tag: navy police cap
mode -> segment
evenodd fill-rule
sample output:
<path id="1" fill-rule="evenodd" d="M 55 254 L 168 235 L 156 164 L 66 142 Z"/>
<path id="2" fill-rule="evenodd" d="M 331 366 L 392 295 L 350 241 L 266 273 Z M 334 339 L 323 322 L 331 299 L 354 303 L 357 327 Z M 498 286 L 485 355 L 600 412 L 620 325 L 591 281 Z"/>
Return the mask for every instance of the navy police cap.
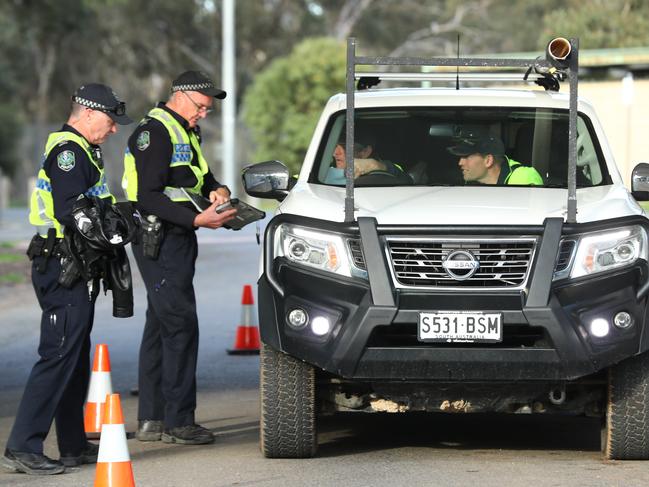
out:
<path id="1" fill-rule="evenodd" d="M 212 80 L 204 73 L 200 71 L 189 70 L 182 73 L 172 82 L 172 92 L 183 91 L 195 91 L 207 96 L 210 96 L 219 99 L 224 99 L 226 96 L 226 92 L 218 88 L 216 88 Z"/>
<path id="2" fill-rule="evenodd" d="M 125 103 L 119 99 L 115 93 L 109 86 L 98 83 L 89 83 L 81 86 L 76 90 L 72 97 L 73 102 L 93 110 L 97 110 L 104 113 L 117 123 L 121 125 L 127 125 L 133 122 L 127 115 Z"/>

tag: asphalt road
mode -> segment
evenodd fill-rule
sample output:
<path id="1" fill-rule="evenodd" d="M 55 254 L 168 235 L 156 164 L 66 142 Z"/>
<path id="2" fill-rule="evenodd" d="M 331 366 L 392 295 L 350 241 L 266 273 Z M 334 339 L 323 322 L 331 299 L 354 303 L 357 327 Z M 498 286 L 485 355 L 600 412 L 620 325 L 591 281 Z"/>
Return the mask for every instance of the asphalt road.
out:
<path id="1" fill-rule="evenodd" d="M 137 486 L 295 486 L 310 485 L 337 486 L 567 486 L 645 486 L 649 481 L 649 462 L 604 462 L 600 459 L 598 422 L 591 419 L 534 416 L 351 414 L 319 419 L 319 457 L 307 460 L 266 460 L 258 449 L 258 356 L 228 356 L 224 350 L 233 344 L 235 329 L 240 323 L 242 286 L 256 281 L 258 248 L 251 230 L 240 233 L 220 231 L 199 233 L 201 243 L 196 283 L 201 335 L 199 356 L 197 421 L 216 432 L 216 443 L 201 447 L 127 441 Z M 36 357 L 39 311 L 32 290 L 26 286 L 0 293 L 0 445 L 6 441 L 26 378 Z M 136 316 L 122 321 L 111 317 L 111 297 L 99 297 L 93 339 L 95 343 L 106 342 L 110 348 L 113 386 L 121 395 L 128 431 L 135 429 L 137 399 L 128 393 L 136 383 L 137 355 L 144 314 L 143 286 L 136 275 Z M 45 478 L 0 472 L 0 486 L 92 486 L 95 467 L 84 466 L 64 475 Z M 46 443 L 46 453 L 58 458 L 53 430 Z"/>

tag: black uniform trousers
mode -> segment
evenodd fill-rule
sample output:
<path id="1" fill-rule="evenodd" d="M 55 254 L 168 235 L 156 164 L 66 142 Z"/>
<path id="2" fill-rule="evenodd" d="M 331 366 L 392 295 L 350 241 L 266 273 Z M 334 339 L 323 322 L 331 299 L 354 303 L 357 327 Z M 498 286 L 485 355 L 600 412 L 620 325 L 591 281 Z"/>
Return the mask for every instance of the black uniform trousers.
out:
<path id="1" fill-rule="evenodd" d="M 169 225 L 161 245 L 158 258 L 153 260 L 143 256 L 141 244 L 133 245 L 133 252 L 146 287 L 148 305 L 139 358 L 139 397 L 138 420 L 162 420 L 167 429 L 193 424 L 196 405 L 196 370 L 199 335 L 193 280 L 197 253 L 196 232 Z"/>
<path id="2" fill-rule="evenodd" d="M 79 281 L 70 289 L 60 286 L 57 281 L 60 271 L 60 260 L 54 257 L 50 258 L 45 272 L 41 275 L 37 268 L 44 258 L 36 257 L 32 264 L 32 281 L 42 311 L 40 339 L 38 351 L 40 358 L 33 367 L 25 388 L 12 431 L 6 447 L 20 452 L 43 453 L 43 443 L 54 419 L 56 426 L 58 446 L 61 453 L 79 455 L 86 446 L 86 438 L 84 430 L 83 407 L 87 392 L 90 372 L 90 333 L 93 325 L 95 295 L 89 300 L 88 287 L 84 281 Z"/>

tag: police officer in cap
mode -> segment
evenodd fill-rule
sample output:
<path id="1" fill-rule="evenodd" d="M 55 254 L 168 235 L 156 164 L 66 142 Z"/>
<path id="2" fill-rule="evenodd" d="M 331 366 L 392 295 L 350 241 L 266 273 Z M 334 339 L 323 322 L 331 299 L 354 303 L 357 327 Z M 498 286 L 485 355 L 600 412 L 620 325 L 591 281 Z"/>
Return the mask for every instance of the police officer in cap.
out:
<path id="1" fill-rule="evenodd" d="M 167 443 L 190 444 L 206 444 L 215 441 L 212 432 L 195 423 L 194 413 L 196 406 L 196 372 L 199 332 L 193 281 L 197 247 L 195 231 L 198 227 L 216 229 L 234 217 L 235 209 L 216 214 L 215 207 L 231 198 L 229 189 L 215 180 L 202 153 L 198 122 L 210 113 L 215 99 L 224 99 L 227 93 L 215 87 L 208 75 L 198 71 L 186 71 L 173 80 L 171 96 L 166 103 L 162 102 L 150 111 L 129 138 L 125 159 L 123 186 L 129 200 L 136 201 L 137 209 L 150 221 L 161 220 L 163 235 L 158 249 L 149 251 L 144 244 L 133 245 L 134 256 L 146 286 L 148 306 L 139 357 L 139 401 L 137 438 L 141 441 L 156 441 L 161 439 Z M 207 209 L 199 212 L 194 205 L 201 201 L 209 202 Z"/>
<path id="2" fill-rule="evenodd" d="M 40 357 L 31 371 L 1 463 L 9 470 L 38 475 L 63 473 L 66 467 L 96 462 L 98 446 L 85 440 L 83 406 L 89 381 L 90 334 L 92 329 L 96 291 L 89 292 L 89 284 L 80 279 L 70 288 L 63 287 L 58 281 L 61 271 L 60 248 L 65 226 L 73 227 L 72 205 L 80 195 L 114 199 L 108 189 L 99 145 L 117 131 L 117 125 L 132 123 L 125 112 L 125 105 L 107 85 L 94 83 L 81 86 L 72 97 L 71 111 L 67 123 L 48 137 L 36 185 L 31 197 L 30 223 L 36 227 L 36 234 L 27 253 L 32 259 L 32 281 L 42 311 L 40 343 L 38 349 Z M 43 455 L 43 443 L 54 420 L 56 425 L 60 462 Z"/>

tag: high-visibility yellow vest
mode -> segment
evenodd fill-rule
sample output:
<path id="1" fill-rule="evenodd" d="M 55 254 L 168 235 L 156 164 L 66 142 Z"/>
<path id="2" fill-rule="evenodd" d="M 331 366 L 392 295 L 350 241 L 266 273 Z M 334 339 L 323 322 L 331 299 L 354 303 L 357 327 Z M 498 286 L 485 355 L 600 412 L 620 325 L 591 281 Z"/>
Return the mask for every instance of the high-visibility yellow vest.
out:
<path id="1" fill-rule="evenodd" d="M 506 158 L 510 171 L 504 180 L 504 184 L 521 185 L 544 185 L 543 180 L 537 170 L 532 167 L 523 165 L 519 162 L 512 159 Z"/>
<path id="2" fill-rule="evenodd" d="M 63 227 L 54 216 L 54 208 L 51 181 L 43 166 L 51 151 L 59 144 L 69 141 L 74 142 L 82 148 L 99 173 L 99 180 L 83 194 L 87 196 L 95 196 L 101 198 L 110 198 L 115 203 L 115 199 L 107 186 L 104 169 L 95 161 L 90 145 L 85 138 L 68 131 L 51 133 L 47 140 L 35 187 L 31 195 L 29 221 L 34 225 L 41 236 L 46 237 L 50 228 L 56 228 L 56 237 L 63 238 Z"/>
<path id="3" fill-rule="evenodd" d="M 164 192 L 173 202 L 190 201 L 182 190 L 200 195 L 205 176 L 209 169 L 208 165 L 202 153 L 198 138 L 193 131 L 188 133 L 180 123 L 170 114 L 161 108 L 155 107 L 146 116 L 160 121 L 167 130 L 169 134 L 173 150 L 169 167 L 188 166 L 196 178 L 196 184 L 192 187 L 181 188 L 168 186 L 164 188 Z M 124 172 L 122 180 L 122 186 L 127 199 L 131 201 L 137 201 L 138 176 L 134 157 L 127 146 L 124 161 Z M 192 164 L 193 156 L 192 146 L 198 158 L 198 165 Z"/>

